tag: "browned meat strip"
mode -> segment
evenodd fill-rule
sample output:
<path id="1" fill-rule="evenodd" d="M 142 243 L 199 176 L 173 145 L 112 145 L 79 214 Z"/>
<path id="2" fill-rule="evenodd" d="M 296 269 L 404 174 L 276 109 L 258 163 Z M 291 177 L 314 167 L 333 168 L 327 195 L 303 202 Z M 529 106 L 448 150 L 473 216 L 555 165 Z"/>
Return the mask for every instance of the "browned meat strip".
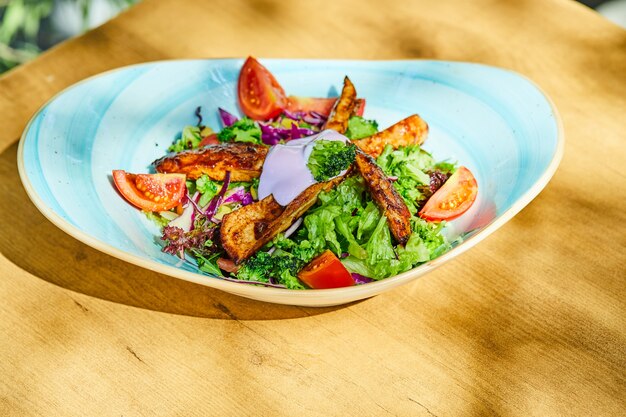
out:
<path id="1" fill-rule="evenodd" d="M 295 220 L 300 217 L 315 203 L 320 192 L 330 190 L 345 179 L 345 175 L 326 182 L 311 185 L 284 208 L 277 203 L 271 195 L 260 201 L 243 207 L 224 216 L 221 224 L 220 233 L 222 246 L 232 260 L 238 264 L 252 255 L 276 236 L 290 227 Z"/>
<path id="2" fill-rule="evenodd" d="M 226 171 L 231 171 L 231 181 L 249 181 L 260 176 L 264 160 L 268 150 L 267 146 L 241 143 L 227 143 L 216 145 L 210 145 L 199 149 L 181 152 L 161 158 L 153 163 L 158 173 L 184 173 L 191 179 L 196 179 L 205 174 L 214 180 L 223 181 Z"/>
<path id="3" fill-rule="evenodd" d="M 417 115 L 411 115 L 386 129 L 371 136 L 361 139 L 352 141 L 356 145 L 369 155 L 376 158 L 380 155 L 387 144 L 392 145 L 394 149 L 403 146 L 414 144 L 421 145 L 425 140 L 429 130 L 426 122 Z"/>
<path id="4" fill-rule="evenodd" d="M 396 241 L 400 244 L 405 244 L 411 235 L 410 219 L 411 215 L 404 201 L 394 188 L 392 183 L 372 158 L 361 151 L 357 151 L 356 160 L 356 164 L 359 171 L 365 180 L 373 199 L 386 217 L 387 217 L 390 230 Z"/>
<path id="5" fill-rule="evenodd" d="M 271 195 L 261 200 L 249 205 L 244 206 L 224 216 L 220 228 L 220 237 L 222 246 L 232 259 L 238 264 L 257 250 L 256 245 L 258 238 L 268 227 L 270 223 L 280 216 L 283 212 L 284 208 L 274 200 L 273 196 Z"/>
<path id="6" fill-rule="evenodd" d="M 353 84 L 347 76 L 344 79 L 344 84 L 341 95 L 335 104 L 324 127 L 326 129 L 332 129 L 343 134 L 347 130 L 349 117 L 350 118 L 354 112 L 356 101 L 356 90 Z"/>

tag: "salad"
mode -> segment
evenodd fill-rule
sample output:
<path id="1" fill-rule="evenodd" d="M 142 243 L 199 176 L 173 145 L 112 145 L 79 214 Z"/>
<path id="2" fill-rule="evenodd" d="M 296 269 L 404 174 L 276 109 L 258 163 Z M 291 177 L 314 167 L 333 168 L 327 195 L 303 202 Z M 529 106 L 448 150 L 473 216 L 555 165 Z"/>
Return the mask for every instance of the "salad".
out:
<path id="1" fill-rule="evenodd" d="M 122 197 L 142 211 L 160 226 L 163 251 L 196 264 L 201 271 L 227 280 L 256 285 L 294 289 L 320 289 L 361 285 L 405 272 L 446 252 L 451 246 L 442 233 L 447 221 L 462 215 L 475 201 L 478 190 L 476 180 L 467 168 L 447 161 L 437 161 L 421 147 L 428 134 L 428 124 L 415 113 L 381 131 L 376 121 L 365 118 L 366 99 L 357 97 L 355 85 L 345 76 L 341 96 L 332 98 L 312 98 L 287 95 L 274 76 L 256 59 L 249 57 L 241 69 L 238 82 L 238 100 L 243 117 L 236 117 L 233 109 L 218 109 L 222 127 L 203 125 L 200 107 L 196 109 L 197 125 L 184 127 L 163 158 L 153 161 L 154 173 L 131 173 L 121 170 L 113 170 L 114 184 Z"/>

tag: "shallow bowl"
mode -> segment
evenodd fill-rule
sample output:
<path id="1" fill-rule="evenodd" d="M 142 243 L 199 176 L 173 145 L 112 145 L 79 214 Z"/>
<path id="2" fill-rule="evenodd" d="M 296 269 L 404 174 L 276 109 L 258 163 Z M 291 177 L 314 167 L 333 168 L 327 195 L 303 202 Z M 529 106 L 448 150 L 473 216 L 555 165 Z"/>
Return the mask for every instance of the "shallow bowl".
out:
<path id="1" fill-rule="evenodd" d="M 238 114 L 236 83 L 243 59 L 221 59 L 154 62 L 117 69 L 89 78 L 61 92 L 36 113 L 26 128 L 19 145 L 18 164 L 22 182 L 31 200 L 48 219 L 71 236 L 107 254 L 151 270 L 253 299 L 277 303 L 307 306 L 337 305 L 372 296 L 414 280 L 472 247 L 511 219 L 545 187 L 557 168 L 563 152 L 563 138 L 560 120 L 552 103 L 530 80 L 510 71 L 478 64 L 417 60 L 390 61 L 300 60 L 261 60 L 290 94 L 301 96 L 334 96 L 340 91 L 343 77 L 349 75 L 361 96 L 367 99 L 366 117 L 376 119 L 382 129 L 413 113 L 418 113 L 430 125 L 430 135 L 424 146 L 438 160 L 447 159 L 467 166 L 474 174 L 479 185 L 478 198 L 472 209 L 446 228 L 449 239 L 458 241 L 449 252 L 408 272 L 376 282 L 340 289 L 297 291 L 230 282 L 201 273 L 194 264 L 161 252 L 158 228 L 141 213 L 121 199 L 110 181 L 113 168 L 132 172 L 149 172 L 151 162 L 162 156 L 184 125 L 196 125 L 195 109 L 201 105 L 205 124 L 219 128 L 217 106 Z"/>

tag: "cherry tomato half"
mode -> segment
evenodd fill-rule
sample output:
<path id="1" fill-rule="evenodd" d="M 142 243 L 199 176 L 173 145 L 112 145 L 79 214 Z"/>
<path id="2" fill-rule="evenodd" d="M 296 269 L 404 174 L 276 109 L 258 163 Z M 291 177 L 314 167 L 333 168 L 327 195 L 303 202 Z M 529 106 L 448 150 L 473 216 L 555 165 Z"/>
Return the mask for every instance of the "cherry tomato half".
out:
<path id="1" fill-rule="evenodd" d="M 465 167 L 460 167 L 444 184 L 441 188 L 434 193 L 419 212 L 420 217 L 432 221 L 451 220 L 458 217 L 470 208 L 476 199 L 478 188 L 477 182 L 471 172 Z"/>
<path id="2" fill-rule="evenodd" d="M 198 147 L 203 147 L 209 145 L 215 145 L 220 143 L 217 134 L 213 133 L 203 138 L 199 144 Z"/>
<path id="3" fill-rule="evenodd" d="M 140 209 L 148 211 L 163 211 L 177 207 L 185 195 L 186 191 L 186 176 L 183 174 L 134 174 L 128 173 L 122 170 L 113 170 L 113 176 L 114 182 L 118 190 L 127 201 Z"/>
<path id="4" fill-rule="evenodd" d="M 298 278 L 308 286 L 315 289 L 337 288 L 355 285 L 355 282 L 350 273 L 331 250 L 327 250 L 314 259 L 298 273 Z"/>
<path id="5" fill-rule="evenodd" d="M 293 112 L 309 112 L 313 111 L 321 114 L 325 116 L 329 115 L 337 99 L 336 97 L 324 98 L 289 96 L 287 99 L 287 105 L 286 110 Z M 358 98 L 356 102 L 355 109 L 355 115 L 362 116 L 365 108 L 366 100 Z"/>
<path id="6" fill-rule="evenodd" d="M 238 95 L 240 107 L 245 115 L 255 120 L 266 120 L 279 116 L 288 103 L 283 89 L 271 73 L 253 57 L 248 57 L 240 71 L 238 83 Z"/>

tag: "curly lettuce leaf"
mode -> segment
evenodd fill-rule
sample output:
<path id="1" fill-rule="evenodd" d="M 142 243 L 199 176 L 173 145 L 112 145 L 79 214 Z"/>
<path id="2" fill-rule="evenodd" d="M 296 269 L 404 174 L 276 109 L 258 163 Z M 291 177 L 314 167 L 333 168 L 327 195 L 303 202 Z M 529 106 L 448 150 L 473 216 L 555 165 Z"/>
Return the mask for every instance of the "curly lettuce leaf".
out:
<path id="1" fill-rule="evenodd" d="M 219 132 L 217 136 L 220 142 L 245 142 L 257 144 L 262 144 L 261 137 L 261 130 L 257 124 L 251 119 L 247 117 L 245 117 L 238 120 L 231 125 L 226 127 Z"/>

